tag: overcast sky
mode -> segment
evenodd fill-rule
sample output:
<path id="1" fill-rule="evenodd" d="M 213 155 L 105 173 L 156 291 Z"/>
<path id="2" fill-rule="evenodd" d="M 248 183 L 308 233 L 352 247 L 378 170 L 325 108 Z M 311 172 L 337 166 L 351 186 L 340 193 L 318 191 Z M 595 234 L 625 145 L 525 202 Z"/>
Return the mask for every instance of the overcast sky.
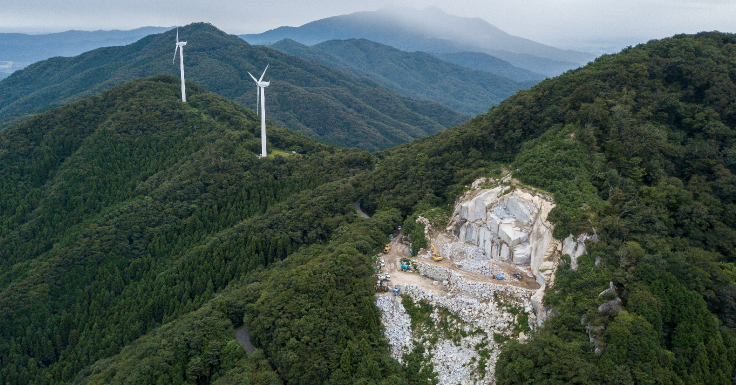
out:
<path id="1" fill-rule="evenodd" d="M 231 34 L 258 33 L 284 25 L 297 26 L 322 18 L 360 11 L 372 11 L 388 5 L 406 6 L 418 9 L 434 6 L 454 15 L 480 18 L 511 34 L 563 48 L 587 48 L 593 52 L 597 47 L 630 45 L 676 34 L 718 30 L 724 32 L 736 32 L 736 0 L 466 0 L 462 1 L 438 0 L 375 0 L 370 2 L 354 0 L 276 0 L 254 1 L 214 0 L 202 1 L 178 0 L 0 0 L 0 32 L 46 33 L 75 29 L 85 30 L 108 29 L 132 29 L 144 26 L 166 26 L 183 25 L 198 21 L 206 21 Z"/>

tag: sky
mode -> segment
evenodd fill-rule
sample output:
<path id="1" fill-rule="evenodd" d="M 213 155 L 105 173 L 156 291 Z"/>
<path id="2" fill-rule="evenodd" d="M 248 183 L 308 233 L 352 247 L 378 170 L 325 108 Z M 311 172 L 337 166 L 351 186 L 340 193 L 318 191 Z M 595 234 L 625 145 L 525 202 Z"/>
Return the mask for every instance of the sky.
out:
<path id="1" fill-rule="evenodd" d="M 611 52 L 615 49 L 677 34 L 707 31 L 736 32 L 736 0 L 461 0 L 372 0 L 279 0 L 257 1 L 205 0 L 0 0 L 0 32 L 45 33 L 69 30 L 130 29 L 146 26 L 175 26 L 200 21 L 209 22 L 230 34 L 258 33 L 281 26 L 299 26 L 314 20 L 361 11 L 373 11 L 386 6 L 400 6 L 421 9 L 432 6 L 454 15 L 468 17 L 478 17 L 510 34 L 562 48 L 574 48 L 591 52 Z"/>

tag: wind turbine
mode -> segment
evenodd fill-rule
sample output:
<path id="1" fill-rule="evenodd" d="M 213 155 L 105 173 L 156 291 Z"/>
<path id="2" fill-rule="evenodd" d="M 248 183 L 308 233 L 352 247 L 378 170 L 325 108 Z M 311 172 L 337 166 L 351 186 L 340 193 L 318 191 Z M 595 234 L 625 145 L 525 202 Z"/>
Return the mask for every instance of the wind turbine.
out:
<path id="1" fill-rule="evenodd" d="M 262 149 L 262 153 L 261 157 L 267 157 L 266 142 L 266 131 L 265 108 L 265 88 L 269 86 L 270 82 L 264 82 L 262 81 L 268 67 L 268 64 L 267 66 L 260 78 L 261 79 L 256 80 L 254 76 L 248 72 L 251 77 L 257 85 L 257 104 L 259 99 L 261 104 L 260 106 L 261 114 L 261 127 Z M 258 113 L 258 107 L 257 110 Z"/>
<path id="2" fill-rule="evenodd" d="M 180 52 L 180 62 L 181 82 L 181 86 L 182 102 L 186 102 L 185 83 L 184 70 L 183 47 L 188 43 L 185 41 L 180 42 L 178 38 L 178 27 L 177 29 L 176 40 L 176 44 L 174 58 L 172 59 L 172 63 L 175 63 L 176 54 L 178 49 Z"/>

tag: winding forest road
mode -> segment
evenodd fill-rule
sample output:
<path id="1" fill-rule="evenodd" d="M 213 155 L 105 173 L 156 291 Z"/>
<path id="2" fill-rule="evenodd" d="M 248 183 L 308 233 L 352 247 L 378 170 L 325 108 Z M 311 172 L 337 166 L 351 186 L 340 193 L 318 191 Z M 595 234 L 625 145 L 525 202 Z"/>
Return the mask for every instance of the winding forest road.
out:
<path id="1" fill-rule="evenodd" d="M 255 347 L 252 344 L 250 338 L 249 333 L 245 327 L 240 327 L 242 328 L 237 329 L 235 335 L 236 339 L 241 346 L 243 346 L 244 351 L 249 355 L 255 351 Z"/>
<path id="2" fill-rule="evenodd" d="M 355 206 L 357 214 L 364 218 L 372 218 L 364 212 L 361 209 L 359 201 L 355 201 Z"/>

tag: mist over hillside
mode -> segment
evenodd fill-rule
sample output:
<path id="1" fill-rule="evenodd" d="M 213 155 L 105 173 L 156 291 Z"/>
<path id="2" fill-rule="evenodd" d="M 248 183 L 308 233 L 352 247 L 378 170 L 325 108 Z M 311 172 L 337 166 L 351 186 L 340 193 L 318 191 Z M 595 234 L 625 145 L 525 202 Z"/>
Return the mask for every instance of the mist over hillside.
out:
<path id="1" fill-rule="evenodd" d="M 404 51 L 420 51 L 432 53 L 451 53 L 469 51 L 486 53 L 504 60 L 518 67 L 549 76 L 555 76 L 567 70 L 578 67 L 593 59 L 595 55 L 569 50 L 562 50 L 508 34 L 478 18 L 465 18 L 447 14 L 436 8 L 429 8 L 419 11 L 408 8 L 384 8 L 377 11 L 369 11 L 331 17 L 311 22 L 299 27 L 281 27 L 258 34 L 240 35 L 251 44 L 267 44 L 287 38 L 308 45 L 312 45 L 329 40 L 344 40 L 354 38 L 362 38 L 391 46 Z"/>

